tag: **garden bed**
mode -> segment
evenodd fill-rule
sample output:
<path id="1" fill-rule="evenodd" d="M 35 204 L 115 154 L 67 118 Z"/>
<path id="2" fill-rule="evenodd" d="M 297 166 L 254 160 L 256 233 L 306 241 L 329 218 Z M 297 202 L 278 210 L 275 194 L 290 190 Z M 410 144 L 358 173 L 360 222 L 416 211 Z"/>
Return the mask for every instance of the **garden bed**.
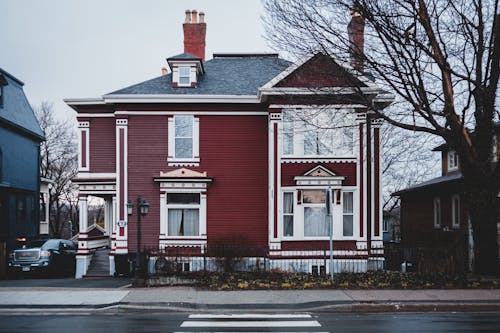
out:
<path id="1" fill-rule="evenodd" d="M 317 276 L 309 274 L 299 273 L 266 272 L 252 273 L 204 273 L 200 272 L 177 275 L 176 279 L 180 281 L 190 281 L 190 285 L 203 289 L 214 290 L 292 290 L 315 289 L 441 289 L 474 288 L 500 288 L 500 283 L 498 279 L 468 279 L 464 276 L 458 277 L 452 277 L 440 275 L 423 275 L 415 273 L 409 273 L 377 271 L 364 273 L 341 273 L 335 274 L 333 284 L 328 276 Z M 173 280 L 151 276 L 148 278 L 155 282 L 150 284 L 146 282 L 146 286 L 162 286 L 161 280 L 169 282 L 164 285 L 172 285 Z"/>

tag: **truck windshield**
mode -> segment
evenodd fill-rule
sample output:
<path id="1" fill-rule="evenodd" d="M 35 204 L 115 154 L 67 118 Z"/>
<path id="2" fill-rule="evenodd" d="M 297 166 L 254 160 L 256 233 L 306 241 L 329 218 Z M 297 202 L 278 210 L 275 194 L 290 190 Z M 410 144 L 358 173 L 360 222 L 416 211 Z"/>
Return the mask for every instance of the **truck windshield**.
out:
<path id="1" fill-rule="evenodd" d="M 28 248 L 40 247 L 47 241 L 45 240 L 32 240 L 28 242 L 27 245 Z"/>
<path id="2" fill-rule="evenodd" d="M 59 249 L 59 245 L 60 241 L 58 240 L 48 240 L 42 245 L 41 249 L 43 250 L 54 249 Z"/>

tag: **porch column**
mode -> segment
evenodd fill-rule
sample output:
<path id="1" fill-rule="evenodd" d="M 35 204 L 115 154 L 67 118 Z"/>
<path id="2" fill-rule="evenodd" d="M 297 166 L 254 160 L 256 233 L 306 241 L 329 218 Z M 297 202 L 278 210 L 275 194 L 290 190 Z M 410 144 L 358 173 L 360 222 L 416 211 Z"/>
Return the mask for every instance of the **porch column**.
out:
<path id="1" fill-rule="evenodd" d="M 110 275 L 112 276 L 116 273 L 115 266 L 115 262 L 114 257 L 116 249 L 116 221 L 117 223 L 116 204 L 117 206 L 116 196 L 112 196 L 110 204 L 111 211 L 110 214 L 111 218 L 110 223 L 111 233 L 110 242 L 109 263 L 109 267 Z"/>
<path id="2" fill-rule="evenodd" d="M 280 133 L 281 113 L 281 109 L 276 108 L 274 109 L 269 109 L 268 143 L 268 168 L 269 192 L 268 213 L 269 211 L 268 231 L 269 247 L 272 249 L 281 249 L 280 226 L 280 216 L 279 218 L 280 204 L 279 200 L 281 185 L 281 164 L 280 160 L 281 156 Z"/>
<path id="3" fill-rule="evenodd" d="M 111 236 L 112 232 L 113 216 L 113 203 L 111 197 L 109 198 L 105 198 L 104 209 L 104 223 L 105 235 L 107 236 Z"/>
<path id="4" fill-rule="evenodd" d="M 75 278 L 82 278 L 86 273 L 91 257 L 90 252 L 88 248 L 88 236 L 87 232 L 88 228 L 88 212 L 87 195 L 80 195 L 78 204 L 79 206 L 79 228 L 78 245 L 78 249 L 76 257 L 76 267 Z"/>

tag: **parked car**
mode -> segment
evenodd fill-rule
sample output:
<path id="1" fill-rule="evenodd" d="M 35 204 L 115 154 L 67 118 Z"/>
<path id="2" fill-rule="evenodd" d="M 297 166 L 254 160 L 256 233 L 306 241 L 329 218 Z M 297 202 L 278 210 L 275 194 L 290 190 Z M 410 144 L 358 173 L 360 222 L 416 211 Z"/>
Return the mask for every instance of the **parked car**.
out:
<path id="1" fill-rule="evenodd" d="M 18 274 L 21 273 L 27 273 L 33 271 L 43 272 L 57 275 L 65 273 L 67 274 L 74 273 L 76 261 L 76 257 L 77 245 L 72 241 L 61 239 L 50 239 L 46 240 L 34 240 L 29 242 L 21 248 L 13 251 L 9 256 L 9 267 L 12 273 Z"/>

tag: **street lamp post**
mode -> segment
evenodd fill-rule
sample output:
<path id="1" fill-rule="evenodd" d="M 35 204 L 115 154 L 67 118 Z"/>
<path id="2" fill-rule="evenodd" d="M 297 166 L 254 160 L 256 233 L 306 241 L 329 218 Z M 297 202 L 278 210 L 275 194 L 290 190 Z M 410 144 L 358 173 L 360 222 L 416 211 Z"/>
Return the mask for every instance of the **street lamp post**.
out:
<path id="1" fill-rule="evenodd" d="M 136 206 L 138 210 L 137 215 L 137 240 L 136 263 L 136 275 L 140 271 L 141 267 L 141 217 L 146 216 L 149 211 L 149 203 L 143 199 L 139 196 L 137 199 Z M 128 215 L 132 215 L 134 206 L 130 199 L 127 203 L 127 211 Z"/>

